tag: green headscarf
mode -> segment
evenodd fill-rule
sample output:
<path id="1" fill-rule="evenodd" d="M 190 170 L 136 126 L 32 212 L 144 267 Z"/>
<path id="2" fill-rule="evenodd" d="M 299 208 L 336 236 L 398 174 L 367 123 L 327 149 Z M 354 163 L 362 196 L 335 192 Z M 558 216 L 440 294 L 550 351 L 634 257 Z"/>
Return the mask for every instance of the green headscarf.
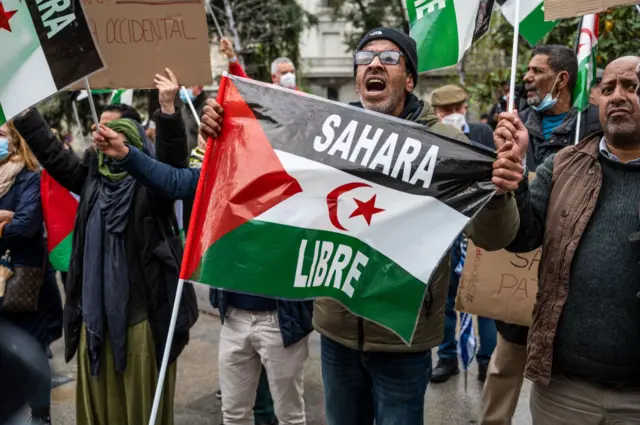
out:
<path id="1" fill-rule="evenodd" d="M 124 135 L 126 143 L 139 149 L 143 149 L 143 142 L 136 126 L 133 121 L 126 119 L 118 119 L 105 124 L 105 126 L 115 131 Z M 101 174 L 114 181 L 119 181 L 126 177 L 129 174 L 127 172 L 113 173 L 105 162 L 105 155 L 101 150 L 98 154 L 99 163 L 98 170 Z"/>

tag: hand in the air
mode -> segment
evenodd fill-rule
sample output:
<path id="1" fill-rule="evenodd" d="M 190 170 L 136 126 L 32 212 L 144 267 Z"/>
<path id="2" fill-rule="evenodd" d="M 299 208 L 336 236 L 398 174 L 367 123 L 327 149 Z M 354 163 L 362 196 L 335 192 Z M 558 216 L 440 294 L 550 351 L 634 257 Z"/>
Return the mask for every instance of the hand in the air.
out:
<path id="1" fill-rule="evenodd" d="M 169 114 L 175 113 L 175 98 L 180 88 L 176 77 L 169 68 L 165 68 L 166 77 L 160 74 L 156 74 L 154 78 L 154 85 L 159 91 L 159 101 L 162 113 Z"/>
<path id="2" fill-rule="evenodd" d="M 120 160 L 124 159 L 129 154 L 129 148 L 126 144 L 124 135 L 116 132 L 108 127 L 101 125 L 98 131 L 93 133 L 94 141 L 94 146 L 108 156 Z"/>
<path id="3" fill-rule="evenodd" d="M 518 156 L 523 160 L 527 152 L 529 141 L 529 135 L 528 131 L 520 119 L 516 110 L 509 112 L 504 112 L 500 114 L 498 124 L 494 133 L 494 142 L 498 151 L 506 142 L 513 142 L 513 153 Z"/>
<path id="4" fill-rule="evenodd" d="M 228 59 L 232 59 L 236 57 L 236 54 L 233 48 L 233 45 L 231 41 L 227 38 L 222 38 L 220 42 L 220 50 Z"/>
<path id="5" fill-rule="evenodd" d="M 201 119 L 200 133 L 206 141 L 210 137 L 214 139 L 217 138 L 221 131 L 223 108 L 213 99 L 207 99 L 205 106 L 203 109 L 203 115 Z"/>

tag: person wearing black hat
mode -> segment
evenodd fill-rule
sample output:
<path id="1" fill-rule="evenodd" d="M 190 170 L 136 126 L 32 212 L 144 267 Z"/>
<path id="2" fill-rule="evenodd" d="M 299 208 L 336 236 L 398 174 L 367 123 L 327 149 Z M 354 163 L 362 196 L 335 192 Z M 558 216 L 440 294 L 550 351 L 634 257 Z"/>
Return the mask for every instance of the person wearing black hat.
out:
<path id="1" fill-rule="evenodd" d="M 405 425 L 422 425 L 424 420 L 424 397 L 432 369 L 431 349 L 442 341 L 443 333 L 444 309 L 447 293 L 450 261 L 448 255 L 440 264 L 427 290 L 424 309 L 421 313 L 410 347 L 389 330 L 352 314 L 337 301 L 329 299 L 317 299 L 314 304 L 313 326 L 321 335 L 321 352 L 325 399 L 326 418 L 329 425 L 377 424 L 382 425 L 401 423 Z M 430 104 L 420 99 L 412 93 L 418 79 L 418 63 L 416 42 L 404 33 L 388 28 L 377 28 L 368 32 L 359 43 L 354 56 L 355 87 L 360 99 L 355 106 L 423 124 L 431 131 L 469 143 L 468 139 L 459 129 L 441 122 Z M 490 249 L 500 249 L 510 241 L 512 220 L 516 214 L 515 203 L 510 196 L 502 196 L 491 201 L 492 205 L 479 213 L 480 219 L 473 221 L 466 231 L 474 241 Z"/>

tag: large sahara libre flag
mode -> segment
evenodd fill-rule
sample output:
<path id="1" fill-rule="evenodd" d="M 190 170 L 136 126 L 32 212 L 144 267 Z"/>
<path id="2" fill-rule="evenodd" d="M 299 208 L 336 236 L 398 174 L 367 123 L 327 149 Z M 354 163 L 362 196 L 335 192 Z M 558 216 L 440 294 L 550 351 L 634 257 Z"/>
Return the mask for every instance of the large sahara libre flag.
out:
<path id="1" fill-rule="evenodd" d="M 559 23 L 557 21 L 545 21 L 544 14 L 544 4 L 543 0 L 520 0 L 519 19 L 515 18 L 515 6 L 516 0 L 497 0 L 501 7 L 501 11 L 506 20 L 513 26 L 519 23 L 519 33 L 524 38 L 532 45 L 536 44 Z"/>
<path id="2" fill-rule="evenodd" d="M 329 297 L 341 302 L 353 313 L 376 322 L 392 330 L 410 344 L 433 270 L 471 218 L 496 191 L 491 182 L 493 152 L 435 135 L 420 125 L 312 96 L 237 77 L 223 77 L 218 99 L 225 111 L 222 133 L 206 152 L 191 219 L 181 272 L 182 279 L 234 291 L 295 300 Z"/>
<path id="3" fill-rule="evenodd" d="M 41 200 L 43 211 L 43 215 L 47 236 L 47 240 L 50 262 L 55 270 L 66 272 L 68 269 L 71 255 L 72 245 L 72 238 L 76 214 L 78 207 L 78 196 L 70 192 L 53 179 L 47 171 L 43 171 L 41 175 Z"/>
<path id="4" fill-rule="evenodd" d="M 419 72 L 432 70 L 457 64 L 471 44 L 484 34 L 489 28 L 494 0 L 406 0 L 410 23 L 410 35 L 417 42 L 418 54 L 418 68 Z"/>
<path id="5" fill-rule="evenodd" d="M 578 76 L 573 95 L 574 102 L 574 106 L 577 110 L 582 111 L 588 107 L 590 92 L 596 82 L 597 62 L 596 64 L 599 20 L 598 14 L 584 15 L 581 21 L 577 51 L 578 66 Z"/>
<path id="6" fill-rule="evenodd" d="M 89 29 L 79 0 L 51 1 L 23 0 L 0 0 L 0 125 L 12 118 L 27 108 L 47 98 L 77 81 L 103 68 L 103 64 Z"/>

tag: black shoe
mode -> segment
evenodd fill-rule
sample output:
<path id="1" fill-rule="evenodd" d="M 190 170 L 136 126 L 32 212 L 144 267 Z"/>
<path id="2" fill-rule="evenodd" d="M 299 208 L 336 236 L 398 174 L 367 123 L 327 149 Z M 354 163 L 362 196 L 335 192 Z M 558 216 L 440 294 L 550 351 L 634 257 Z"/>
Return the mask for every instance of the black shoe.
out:
<path id="1" fill-rule="evenodd" d="M 221 400 L 222 398 L 222 394 L 220 388 L 215 394 L 216 399 Z"/>
<path id="2" fill-rule="evenodd" d="M 478 381 L 483 382 L 483 384 L 486 380 L 488 367 L 488 363 L 480 364 L 479 362 L 478 367 L 478 378 L 477 376 Z"/>
<path id="3" fill-rule="evenodd" d="M 439 359 L 437 364 L 432 373 L 431 382 L 436 383 L 443 383 L 449 380 L 452 376 L 456 375 L 460 372 L 457 359 Z"/>
<path id="4" fill-rule="evenodd" d="M 277 419 L 273 419 L 273 420 L 266 422 L 255 422 L 255 425 L 278 425 L 279 423 Z"/>

